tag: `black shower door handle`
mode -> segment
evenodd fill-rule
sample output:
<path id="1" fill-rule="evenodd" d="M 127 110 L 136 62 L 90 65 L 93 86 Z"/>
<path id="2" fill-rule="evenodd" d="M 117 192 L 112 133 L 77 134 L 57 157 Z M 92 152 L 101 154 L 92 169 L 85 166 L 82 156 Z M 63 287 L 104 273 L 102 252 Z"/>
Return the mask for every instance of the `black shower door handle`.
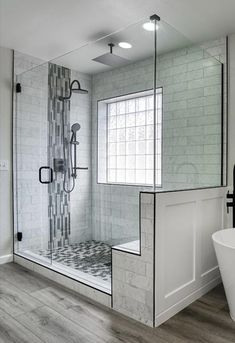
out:
<path id="1" fill-rule="evenodd" d="M 39 168 L 39 182 L 43 184 L 48 184 L 53 182 L 53 171 L 51 167 L 47 166 L 43 166 Z M 43 169 L 50 170 L 50 179 L 46 181 L 42 181 L 42 171 Z"/>

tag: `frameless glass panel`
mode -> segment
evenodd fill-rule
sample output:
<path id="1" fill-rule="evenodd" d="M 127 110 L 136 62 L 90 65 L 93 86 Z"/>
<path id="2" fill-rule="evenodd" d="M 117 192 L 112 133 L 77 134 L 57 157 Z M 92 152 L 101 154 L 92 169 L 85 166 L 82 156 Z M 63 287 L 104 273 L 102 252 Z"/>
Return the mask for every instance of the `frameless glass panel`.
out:
<path id="1" fill-rule="evenodd" d="M 38 67 L 34 67 L 37 62 L 31 58 L 19 53 L 15 53 L 15 70 L 18 72 L 27 69 L 27 72 L 24 71 L 16 76 L 16 87 L 14 113 L 14 193 L 15 215 L 15 252 L 21 254 L 25 257 L 35 259 L 48 264 L 51 260 L 50 223 L 48 213 L 50 199 L 48 197 L 48 186 L 52 176 L 52 171 L 48 162 L 48 147 L 49 143 L 48 128 L 48 113 L 47 109 L 48 101 L 48 64 L 44 64 Z"/>
<path id="2" fill-rule="evenodd" d="M 222 97 L 223 81 L 223 63 L 225 56 L 223 49 L 223 44 L 217 41 L 201 46 L 191 43 L 164 21 L 160 21 L 158 30 L 157 51 L 157 67 L 156 74 L 157 86 L 163 89 L 162 105 L 163 111 L 161 120 L 158 107 L 156 108 L 157 114 L 157 131 L 163 128 L 162 135 L 163 139 L 162 150 L 162 160 L 156 156 L 156 179 L 162 169 L 162 189 L 167 190 L 209 187 L 219 186 L 223 184 L 222 165 L 224 160 L 222 143 L 223 131 L 223 101 Z M 156 154 L 161 148 L 158 140 L 156 140 Z M 213 52 L 215 57 L 211 56 Z"/>

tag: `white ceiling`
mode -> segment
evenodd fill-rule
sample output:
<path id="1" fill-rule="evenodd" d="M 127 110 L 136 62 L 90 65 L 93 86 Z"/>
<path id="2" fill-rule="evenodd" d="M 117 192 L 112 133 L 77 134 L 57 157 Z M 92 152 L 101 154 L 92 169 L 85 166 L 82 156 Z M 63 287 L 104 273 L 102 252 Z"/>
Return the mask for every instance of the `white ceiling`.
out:
<path id="1" fill-rule="evenodd" d="M 52 59 L 67 52 L 75 49 L 87 42 L 92 41 L 150 15 L 156 12 L 163 19 L 194 42 L 217 38 L 227 34 L 235 32 L 235 0 L 0 0 L 0 46 L 4 46 L 47 60 Z"/>
<path id="2" fill-rule="evenodd" d="M 106 54 L 109 50 L 108 43 L 114 43 L 113 53 L 126 59 L 125 65 L 151 57 L 153 57 L 154 47 L 154 39 L 153 32 L 145 31 L 142 26 L 146 21 L 146 18 L 137 23 L 129 26 L 125 29 L 108 36 L 91 44 L 88 44 L 70 53 L 55 59 L 51 62 L 88 74 L 99 73 L 113 68 L 95 61 L 93 59 L 101 55 Z M 160 20 L 157 38 L 157 50 L 158 54 L 174 50 L 183 47 L 190 46 L 191 42 L 172 28 L 172 27 Z M 132 44 L 132 49 L 123 49 L 118 46 L 119 41 L 126 41 Z"/>

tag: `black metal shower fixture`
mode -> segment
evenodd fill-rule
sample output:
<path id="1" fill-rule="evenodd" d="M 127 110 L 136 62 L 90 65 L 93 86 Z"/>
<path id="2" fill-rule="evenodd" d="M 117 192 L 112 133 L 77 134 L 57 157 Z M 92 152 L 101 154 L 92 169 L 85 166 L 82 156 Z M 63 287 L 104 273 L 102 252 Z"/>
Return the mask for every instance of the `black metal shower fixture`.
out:
<path id="1" fill-rule="evenodd" d="M 65 100 L 69 100 L 71 98 L 72 94 L 72 93 L 83 94 L 88 94 L 88 91 L 84 89 L 82 89 L 79 81 L 77 80 L 73 80 L 71 84 L 70 83 L 69 91 L 69 95 L 67 96 L 63 96 L 65 97 L 61 96 L 60 95 L 59 100 L 63 101 Z"/>
<path id="2" fill-rule="evenodd" d="M 150 21 L 155 21 L 153 20 L 160 21 L 160 17 L 156 14 L 154 14 L 150 16 Z"/>
<path id="3" fill-rule="evenodd" d="M 123 57 L 117 55 L 113 53 L 113 49 L 115 45 L 116 44 L 110 43 L 108 44 L 109 50 L 110 51 L 97 57 L 91 60 L 100 63 L 107 66 L 114 67 L 119 67 L 124 65 L 130 62 L 129 60 Z"/>
<path id="4" fill-rule="evenodd" d="M 70 99 L 73 93 L 80 94 L 86 94 L 89 92 L 86 90 L 81 88 L 80 82 L 77 80 L 73 80 L 69 87 L 69 96 L 60 96 L 59 99 L 62 103 L 62 136 L 63 154 L 63 158 L 55 159 L 54 162 L 54 169 L 58 172 L 63 172 L 63 190 L 67 193 L 71 193 L 75 187 L 75 180 L 77 177 L 77 170 L 87 170 L 89 167 L 81 167 L 77 166 L 77 147 L 79 143 L 77 140 L 77 133 L 81 127 L 79 123 L 74 123 L 71 127 L 71 131 L 72 133 L 70 141 L 68 143 L 65 131 L 65 123 L 64 119 L 65 113 L 65 102 Z M 72 186 L 65 185 L 67 180 L 72 180 Z M 66 159 L 70 160 L 70 163 L 66 164 Z"/>

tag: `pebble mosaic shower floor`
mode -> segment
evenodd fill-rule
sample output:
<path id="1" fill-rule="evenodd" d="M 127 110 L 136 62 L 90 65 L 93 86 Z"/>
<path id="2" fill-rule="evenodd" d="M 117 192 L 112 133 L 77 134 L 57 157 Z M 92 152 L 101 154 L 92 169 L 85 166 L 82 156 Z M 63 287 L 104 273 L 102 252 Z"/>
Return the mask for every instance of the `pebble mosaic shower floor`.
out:
<path id="1" fill-rule="evenodd" d="M 49 250 L 41 250 L 37 253 L 42 256 L 48 258 L 52 256 L 52 260 L 74 269 L 101 279 L 104 281 L 111 282 L 111 246 L 105 243 L 97 241 L 92 240 L 84 242 L 73 244 L 63 247 L 56 248 L 53 252 Z"/>

